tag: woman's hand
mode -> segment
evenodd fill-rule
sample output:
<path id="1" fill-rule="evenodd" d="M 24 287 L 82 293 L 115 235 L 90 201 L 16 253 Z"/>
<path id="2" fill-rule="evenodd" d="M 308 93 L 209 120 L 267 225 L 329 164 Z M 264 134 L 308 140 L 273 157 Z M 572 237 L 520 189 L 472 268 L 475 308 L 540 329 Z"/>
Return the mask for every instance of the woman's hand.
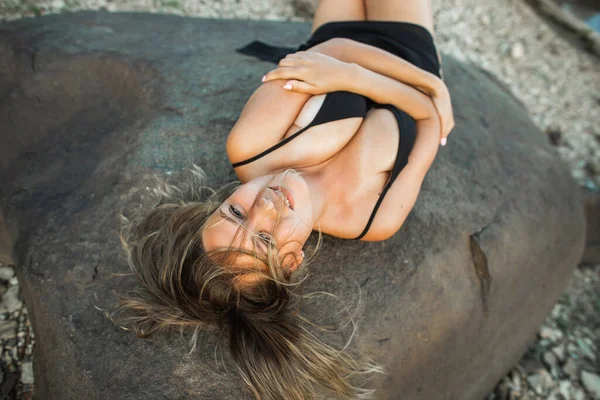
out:
<path id="1" fill-rule="evenodd" d="M 451 101 L 449 92 L 444 82 L 440 79 L 435 86 L 435 89 L 428 93 L 430 96 L 437 111 L 441 127 L 440 138 L 442 146 L 445 145 L 448 136 L 455 125 Z"/>
<path id="2" fill-rule="evenodd" d="M 296 92 L 308 93 L 314 95 L 327 93 L 346 89 L 352 74 L 352 70 L 349 64 L 338 60 L 332 57 L 321 53 L 301 51 L 296 53 L 290 54 L 279 62 L 278 68 L 267 73 L 263 78 L 263 82 L 281 79 L 287 81 L 283 88 Z"/>
<path id="3" fill-rule="evenodd" d="M 357 78 L 353 73 L 355 72 L 354 64 L 344 62 L 330 56 L 321 53 L 308 51 L 302 51 L 288 55 L 279 62 L 278 68 L 267 73 L 263 78 L 263 82 L 280 79 L 288 81 L 283 87 L 290 91 L 306 93 L 314 95 L 343 90 L 351 91 L 353 80 Z M 445 83 L 437 77 L 432 77 L 428 82 L 427 87 L 418 85 L 414 88 L 430 97 L 440 120 L 440 141 L 443 146 L 450 132 L 455 126 L 450 95 Z"/>

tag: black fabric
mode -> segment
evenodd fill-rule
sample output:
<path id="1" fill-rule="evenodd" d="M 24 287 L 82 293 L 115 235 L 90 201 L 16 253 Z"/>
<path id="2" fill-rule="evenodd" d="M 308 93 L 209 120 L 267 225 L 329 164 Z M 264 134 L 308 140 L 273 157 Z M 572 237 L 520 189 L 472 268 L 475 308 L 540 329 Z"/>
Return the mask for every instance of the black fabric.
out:
<path id="1" fill-rule="evenodd" d="M 234 168 L 245 165 L 257 160 L 281 147 L 289 142 L 312 127 L 329 122 L 348 118 L 357 117 L 365 118 L 367 110 L 367 102 L 365 97 L 353 93 L 342 91 L 327 93 L 322 105 L 314 118 L 308 125 L 297 132 L 266 150 L 255 156 L 246 160 L 233 164 Z"/>
<path id="2" fill-rule="evenodd" d="M 322 25 L 317 29 L 306 43 L 298 47 L 297 51 L 302 51 L 333 38 L 337 37 L 350 39 L 376 47 L 389 52 L 423 69 L 440 77 L 440 67 L 433 38 L 429 31 L 422 26 L 410 23 L 393 21 L 334 21 Z"/>
<path id="3" fill-rule="evenodd" d="M 260 41 L 255 41 L 236 51 L 266 61 L 277 63 L 288 54 L 309 49 L 318 44 L 335 37 L 347 38 L 383 49 L 439 77 L 440 67 L 433 39 L 430 33 L 424 28 L 415 24 L 391 21 L 337 21 L 324 24 L 316 30 L 308 41 L 297 48 L 272 46 Z M 328 93 L 319 111 L 309 125 L 261 153 L 249 159 L 233 164 L 234 168 L 250 163 L 281 147 L 313 126 L 346 118 L 366 116 L 367 111 L 372 108 L 385 108 L 393 113 L 398 123 L 400 138 L 397 155 L 394 166 L 363 231 L 355 240 L 361 239 L 367 233 L 386 194 L 399 174 L 406 165 L 416 139 L 416 122 L 407 113 L 390 104 L 379 104 L 358 94 L 345 92 Z"/>
<path id="4" fill-rule="evenodd" d="M 292 47 L 282 47 L 270 45 L 265 43 L 261 41 L 254 41 L 236 50 L 239 53 L 254 57 L 264 61 L 272 62 L 273 63 L 277 63 L 288 54 L 293 53 L 297 50 Z"/>

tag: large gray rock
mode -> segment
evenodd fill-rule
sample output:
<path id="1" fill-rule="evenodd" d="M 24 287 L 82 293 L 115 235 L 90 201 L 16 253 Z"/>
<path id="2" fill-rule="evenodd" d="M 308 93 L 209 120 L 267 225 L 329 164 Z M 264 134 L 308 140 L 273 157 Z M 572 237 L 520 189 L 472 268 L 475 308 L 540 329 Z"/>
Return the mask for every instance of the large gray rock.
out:
<path id="1" fill-rule="evenodd" d="M 177 338 L 141 340 L 115 327 L 94 306 L 104 307 L 135 284 L 130 277 L 116 276 L 127 271 L 118 240 L 118 212 L 134 208 L 148 199 L 146 186 L 154 186 L 154 178 L 175 175 L 193 162 L 203 167 L 215 186 L 232 178 L 224 150 L 225 138 L 251 92 L 271 65 L 237 54 L 232 50 L 257 37 L 293 46 L 306 38 L 310 30 L 307 24 L 208 20 L 144 14 L 115 14 L 86 12 L 19 21 L 0 26 L 0 196 L 3 212 L 15 242 L 14 257 L 25 298 L 31 312 L 36 335 L 35 365 L 36 393 L 40 399 L 245 399 L 238 379 L 214 360 L 215 337 L 205 333 L 197 351 L 189 356 L 184 342 Z M 380 399 L 481 399 L 519 358 L 567 282 L 584 249 L 584 220 L 579 191 L 543 134 L 532 123 L 523 108 L 506 90 L 479 70 L 447 58 L 444 71 L 455 103 L 456 127 L 425 180 L 419 200 L 403 228 L 390 241 L 365 243 L 326 238 L 307 289 L 327 290 L 356 302 L 358 283 L 362 288 L 362 300 L 355 317 L 359 327 L 353 346 L 386 366 L 391 374 L 371 381 Z M 317 315 L 319 307 L 314 306 L 308 314 Z"/>

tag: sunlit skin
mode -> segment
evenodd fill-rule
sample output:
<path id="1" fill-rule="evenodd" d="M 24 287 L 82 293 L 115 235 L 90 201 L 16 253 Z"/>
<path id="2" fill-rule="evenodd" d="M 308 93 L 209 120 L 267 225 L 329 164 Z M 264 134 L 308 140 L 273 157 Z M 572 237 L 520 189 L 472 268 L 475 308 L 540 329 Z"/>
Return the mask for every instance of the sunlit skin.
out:
<path id="1" fill-rule="evenodd" d="M 273 241 L 278 250 L 284 269 L 294 272 L 304 257 L 303 246 L 324 212 L 324 200 L 315 187 L 316 183 L 308 176 L 304 176 L 292 171 L 282 173 L 264 175 L 243 184 L 229 197 L 218 208 L 210 217 L 202 238 L 204 249 L 209 251 L 225 247 L 240 247 L 250 251 L 256 250 L 253 241 L 253 236 L 257 236 L 257 242 L 265 249 L 269 241 Z M 236 265 L 243 268 L 255 265 L 256 261 L 251 256 L 243 255 L 236 260 Z M 287 206 L 277 192 L 277 188 L 288 192 L 292 199 L 291 208 Z M 271 233 L 278 217 L 278 213 L 282 213 L 278 228 L 271 238 Z M 240 226 L 247 231 L 246 235 L 239 235 L 232 241 Z"/>

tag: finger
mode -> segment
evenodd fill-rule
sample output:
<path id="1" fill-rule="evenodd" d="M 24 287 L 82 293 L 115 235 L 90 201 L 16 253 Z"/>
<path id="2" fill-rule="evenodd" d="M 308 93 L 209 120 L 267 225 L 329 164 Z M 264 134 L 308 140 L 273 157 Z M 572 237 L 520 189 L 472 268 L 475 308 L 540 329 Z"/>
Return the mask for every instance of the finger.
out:
<path id="1" fill-rule="evenodd" d="M 444 130 L 440 143 L 443 147 L 444 146 L 447 144 L 448 137 L 454 127 L 454 123 L 452 121 L 448 126 L 446 130 Z"/>
<path id="2" fill-rule="evenodd" d="M 301 79 L 301 72 L 298 68 L 288 67 L 281 67 L 274 70 L 270 71 L 263 77 L 262 81 L 267 82 L 272 80 L 283 79 L 287 80 L 296 78 Z"/>
<path id="3" fill-rule="evenodd" d="M 309 53 L 305 51 L 299 51 L 297 52 L 288 54 L 286 57 L 293 57 L 291 58 L 303 57 L 307 55 Z"/>
<path id="4" fill-rule="evenodd" d="M 447 120 L 446 125 L 445 125 L 443 137 L 447 138 L 454 128 L 455 127 L 455 123 L 453 117 L 451 116 L 447 118 Z"/>
<path id="5" fill-rule="evenodd" d="M 300 58 L 284 58 L 279 61 L 279 67 L 292 67 L 306 64 L 306 61 Z"/>
<path id="6" fill-rule="evenodd" d="M 314 86 L 308 83 L 302 81 L 294 80 L 290 80 L 282 87 L 285 89 L 291 91 L 305 93 L 310 93 L 312 94 L 316 89 Z"/>

